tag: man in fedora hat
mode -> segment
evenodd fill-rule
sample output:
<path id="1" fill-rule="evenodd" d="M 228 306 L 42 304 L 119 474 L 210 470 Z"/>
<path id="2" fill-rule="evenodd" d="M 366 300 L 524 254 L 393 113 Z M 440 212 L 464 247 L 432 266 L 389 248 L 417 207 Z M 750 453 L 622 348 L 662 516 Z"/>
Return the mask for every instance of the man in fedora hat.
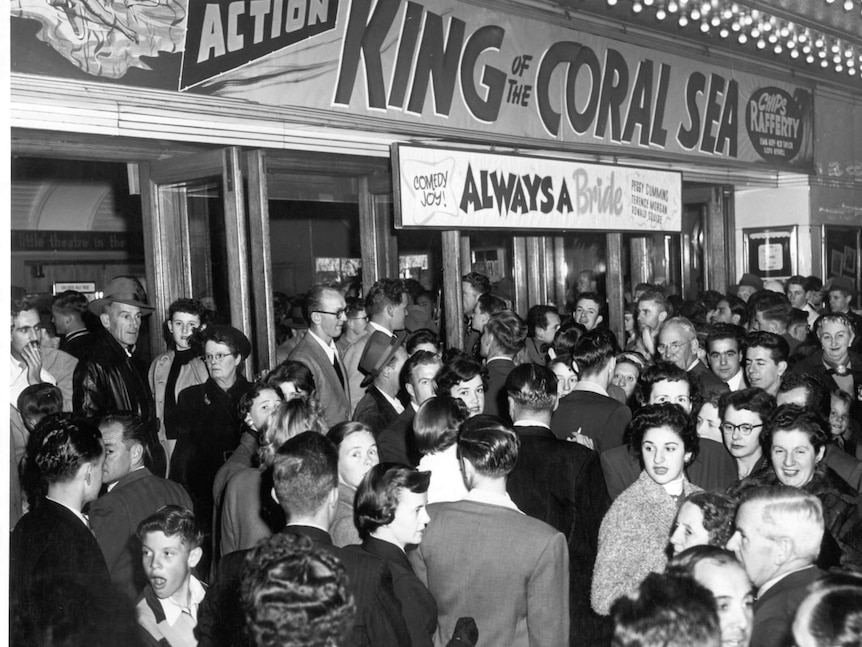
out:
<path id="1" fill-rule="evenodd" d="M 364 352 L 360 360 L 359 369 L 366 375 L 361 383 L 361 387 L 366 387 L 366 393 L 356 406 L 353 417 L 355 421 L 362 422 L 370 427 L 375 437 L 395 421 L 404 410 L 404 405 L 398 398 L 400 387 L 400 372 L 408 356 L 401 343 L 401 337 L 392 337 L 385 332 L 374 331 L 366 344 Z"/>
<path id="2" fill-rule="evenodd" d="M 100 418 L 108 414 L 123 411 L 139 416 L 146 426 L 150 439 L 150 450 L 153 456 L 152 473 L 164 477 L 166 473 L 166 460 L 164 450 L 157 440 L 158 423 L 153 396 L 147 380 L 147 369 L 133 353 L 138 340 L 142 318 L 151 314 L 154 308 L 147 303 L 146 293 L 138 280 L 130 276 L 119 276 L 112 279 L 104 290 L 103 297 L 90 302 L 88 310 L 99 318 L 104 330 L 100 331 L 87 356 L 79 361 L 73 376 L 73 410 L 93 418 Z"/>
<path id="3" fill-rule="evenodd" d="M 829 311 L 834 314 L 845 314 L 853 324 L 855 338 L 851 346 L 851 350 L 858 353 L 862 352 L 862 318 L 851 309 L 851 305 L 857 299 L 857 292 L 853 280 L 843 276 L 835 276 L 827 281 L 826 289 L 829 303 Z"/>

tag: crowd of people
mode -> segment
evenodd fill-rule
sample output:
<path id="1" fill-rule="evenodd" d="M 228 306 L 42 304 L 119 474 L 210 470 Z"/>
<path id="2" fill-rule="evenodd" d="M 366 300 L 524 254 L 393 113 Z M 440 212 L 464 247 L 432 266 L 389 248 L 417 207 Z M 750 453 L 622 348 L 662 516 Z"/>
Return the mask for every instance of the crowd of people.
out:
<path id="1" fill-rule="evenodd" d="M 71 290 L 54 296 L 49 309 L 26 299 L 13 300 L 11 316 L 11 645 L 438 647 L 467 645 L 495 647 L 766 647 L 862 645 L 862 318 L 851 309 L 857 290 L 847 278 L 792 277 L 780 284 L 747 274 L 725 294 L 709 291 L 685 301 L 663 285 L 636 285 L 626 306 L 624 339 L 609 330 L 607 302 L 588 271 L 566 311 L 541 303 L 520 314 L 480 273 L 463 276 L 464 347 L 445 348 L 435 294 L 408 280 L 380 279 L 361 298 L 341 286 L 316 285 L 294 300 L 278 299 L 278 363 L 257 375 L 243 375 L 252 347 L 247 336 L 192 297 L 173 301 L 162 322 L 170 350 L 145 365 L 137 345 L 144 319 L 155 313 L 140 282 L 128 276 L 114 278 L 97 300 Z M 44 334 L 47 320 L 57 329 L 57 344 Z"/>

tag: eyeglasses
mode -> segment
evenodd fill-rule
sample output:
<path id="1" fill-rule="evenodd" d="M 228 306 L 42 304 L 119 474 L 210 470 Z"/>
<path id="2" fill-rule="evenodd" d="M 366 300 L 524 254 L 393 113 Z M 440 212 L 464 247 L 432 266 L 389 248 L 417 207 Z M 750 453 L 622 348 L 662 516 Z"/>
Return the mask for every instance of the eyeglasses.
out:
<path id="1" fill-rule="evenodd" d="M 311 311 L 316 313 L 332 315 L 338 318 L 346 317 L 347 308 L 343 308 L 334 312 L 317 310 Z"/>
<path id="2" fill-rule="evenodd" d="M 742 435 L 747 436 L 751 434 L 753 430 L 758 428 L 763 427 L 763 423 L 754 425 L 747 423 L 743 423 L 739 425 L 735 425 L 731 423 L 726 422 L 721 425 L 722 431 L 727 434 L 732 434 L 738 429 Z"/>
<path id="3" fill-rule="evenodd" d="M 222 361 L 223 359 L 233 355 L 230 353 L 216 353 L 214 354 L 205 354 L 205 360 L 209 362 L 216 361 Z"/>
<path id="4" fill-rule="evenodd" d="M 675 353 L 685 346 L 690 344 L 694 340 L 689 340 L 691 341 L 681 343 L 677 342 L 674 342 L 670 344 L 657 344 L 657 350 L 661 353 L 668 351 Z"/>

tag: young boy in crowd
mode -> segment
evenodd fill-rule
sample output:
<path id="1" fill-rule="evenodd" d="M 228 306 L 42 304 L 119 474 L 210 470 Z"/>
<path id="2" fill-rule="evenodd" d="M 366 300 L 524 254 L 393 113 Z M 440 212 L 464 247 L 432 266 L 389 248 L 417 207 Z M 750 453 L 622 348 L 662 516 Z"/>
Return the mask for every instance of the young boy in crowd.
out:
<path id="1" fill-rule="evenodd" d="M 167 505 L 140 523 L 137 534 L 142 546 L 143 566 L 148 582 L 143 595 L 137 606 L 138 622 L 145 630 L 147 644 L 152 647 L 194 647 L 198 644 L 193 632 L 197 622 L 198 608 L 205 595 L 204 585 L 191 573 L 201 558 L 203 537 L 190 510 L 176 505 Z"/>

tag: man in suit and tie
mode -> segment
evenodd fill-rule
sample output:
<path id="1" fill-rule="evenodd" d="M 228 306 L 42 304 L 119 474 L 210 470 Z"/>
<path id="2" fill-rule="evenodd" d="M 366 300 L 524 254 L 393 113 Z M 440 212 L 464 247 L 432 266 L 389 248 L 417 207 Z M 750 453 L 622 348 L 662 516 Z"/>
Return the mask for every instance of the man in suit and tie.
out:
<path id="1" fill-rule="evenodd" d="M 774 486 L 753 488 L 744 492 L 735 520 L 735 532 L 726 547 L 735 552 L 757 590 L 757 596 L 754 607 L 754 621 L 750 645 L 760 647 L 781 647 L 792 642 L 791 627 L 797 608 L 806 596 L 808 585 L 824 574 L 814 563 L 818 556 L 824 532 L 823 506 L 817 497 L 795 487 Z"/>
<path id="2" fill-rule="evenodd" d="M 479 632 L 477 647 L 558 647 L 569 643 L 569 559 L 565 536 L 544 522 L 525 515 L 514 503 L 506 491 L 507 478 L 518 461 L 519 443 L 517 435 L 497 419 L 486 415 L 478 415 L 463 423 L 458 441 L 458 453 L 469 492 L 462 501 L 431 504 L 427 509 L 430 519 L 422 543 L 408 555 L 416 575 L 427 585 L 438 605 L 438 627 L 434 642 L 437 647 L 444 646 L 454 630 L 459 617 L 473 617 Z"/>
<path id="3" fill-rule="evenodd" d="M 191 497 L 178 483 L 156 476 L 147 467 L 150 438 L 140 417 L 130 414 L 111 414 L 104 418 L 99 426 L 105 446 L 106 456 L 103 472 L 103 482 L 109 490 L 90 504 L 88 510 L 91 527 L 104 556 L 114 585 L 134 602 L 147 583 L 141 560 L 141 547 L 136 535 L 138 524 L 164 506 L 172 504 L 192 509 Z"/>
<path id="4" fill-rule="evenodd" d="M 441 358 L 435 353 L 425 350 L 418 350 L 409 357 L 401 371 L 401 378 L 405 391 L 410 399 L 402 414 L 377 437 L 377 445 L 380 462 L 394 462 L 416 467 L 421 457 L 415 445 L 412 426 L 413 419 L 421 404 L 435 395 L 436 383 L 436 376 L 442 366 Z"/>
<path id="5" fill-rule="evenodd" d="M 328 529 L 335 516 L 338 500 L 338 451 L 327 437 L 309 430 L 292 438 L 279 448 L 273 463 L 273 478 L 276 497 L 287 515 L 287 527 L 281 532 L 310 538 L 316 549 L 328 551 L 342 562 L 348 577 L 350 591 L 354 597 L 356 612 L 353 634 L 343 647 L 402 647 L 410 644 L 410 638 L 392 587 L 391 574 L 385 562 L 375 556 L 357 551 L 346 551 L 333 545 Z M 239 603 L 242 571 L 249 549 L 227 554 L 219 564 L 219 572 L 199 610 L 197 635 L 200 647 L 241 647 L 254 644 L 244 630 L 245 620 Z"/>
<path id="6" fill-rule="evenodd" d="M 608 389 L 616 365 L 615 354 L 616 347 L 612 331 L 597 329 L 586 333 L 579 339 L 572 351 L 573 362 L 579 371 L 579 380 L 573 391 L 562 399 L 552 419 L 551 429 L 558 438 L 567 439 L 579 433 L 589 438 L 597 451 L 603 451 L 623 444 L 623 434 L 631 418 L 631 411 L 626 405 L 609 396 Z"/>
<path id="7" fill-rule="evenodd" d="M 303 363 L 311 370 L 324 418 L 328 427 L 349 419 L 351 414 L 349 385 L 347 381 L 347 370 L 334 342 L 342 331 L 346 317 L 346 306 L 344 298 L 338 290 L 320 285 L 312 287 L 304 304 L 304 317 L 309 323 L 308 332 L 290 354 L 288 358 Z"/>
<path id="8" fill-rule="evenodd" d="M 578 443 L 564 441 L 555 437 L 550 429 L 550 421 L 558 400 L 555 374 L 549 368 L 536 364 L 521 364 L 509 374 L 506 384 L 509 409 L 520 444 L 518 461 L 507 482 L 507 490 L 515 504 L 527 514 L 547 523 L 566 535 L 569 550 L 571 645 L 587 647 L 605 642 L 609 639 L 611 627 L 607 621 L 592 611 L 589 596 L 593 565 L 596 559 L 598 534 L 602 519 L 611 504 L 597 453 Z"/>
<path id="9" fill-rule="evenodd" d="M 344 360 L 347 370 L 346 376 L 350 385 L 350 412 L 353 412 L 364 394 L 363 381 L 366 375 L 359 369 L 359 364 L 372 333 L 376 330 L 395 338 L 395 332 L 404 330 L 409 296 L 403 281 L 399 279 L 384 278 L 374 283 L 368 292 L 365 302 L 365 308 L 368 320 L 365 336 L 356 340 L 345 353 Z"/>

